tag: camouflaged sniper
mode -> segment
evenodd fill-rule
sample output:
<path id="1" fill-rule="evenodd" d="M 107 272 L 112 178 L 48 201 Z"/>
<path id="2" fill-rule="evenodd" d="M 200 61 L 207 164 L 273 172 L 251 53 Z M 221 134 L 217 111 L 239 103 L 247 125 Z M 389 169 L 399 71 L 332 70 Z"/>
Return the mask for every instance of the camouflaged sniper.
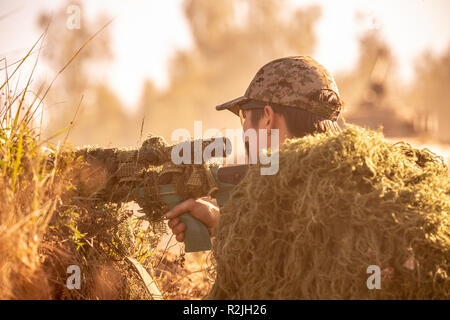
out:
<path id="1" fill-rule="evenodd" d="M 302 109 L 319 115 L 330 120 L 336 121 L 343 108 L 344 103 L 339 97 L 338 89 L 332 76 L 325 68 L 309 56 L 294 56 L 278 59 L 270 62 L 263 66 L 256 74 L 243 96 L 230 101 L 216 107 L 217 110 L 223 110 L 227 109 L 238 115 L 239 108 L 244 104 L 250 101 L 254 101 L 277 105 Z M 321 97 L 325 94 L 325 96 L 330 93 L 334 93 L 338 99 L 336 103 L 331 103 Z"/>

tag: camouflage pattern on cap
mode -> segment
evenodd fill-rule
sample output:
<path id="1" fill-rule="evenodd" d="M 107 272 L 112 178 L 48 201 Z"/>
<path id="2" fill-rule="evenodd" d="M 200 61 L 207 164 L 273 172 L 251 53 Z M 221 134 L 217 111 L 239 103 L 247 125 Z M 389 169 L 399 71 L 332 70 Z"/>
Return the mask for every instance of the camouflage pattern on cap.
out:
<path id="1" fill-rule="evenodd" d="M 243 97 L 238 98 L 215 108 L 218 110 L 228 109 L 236 113 L 240 103 L 244 103 L 249 100 L 255 100 L 269 104 L 271 103 L 289 107 L 299 108 L 319 115 L 327 119 L 336 121 L 343 107 L 343 103 L 339 97 L 338 89 L 332 76 L 325 68 L 309 56 L 295 56 L 278 59 L 270 62 L 263 66 L 257 73 L 251 82 Z M 328 103 L 326 99 L 320 99 L 321 94 L 334 92 L 338 99 L 337 103 Z"/>

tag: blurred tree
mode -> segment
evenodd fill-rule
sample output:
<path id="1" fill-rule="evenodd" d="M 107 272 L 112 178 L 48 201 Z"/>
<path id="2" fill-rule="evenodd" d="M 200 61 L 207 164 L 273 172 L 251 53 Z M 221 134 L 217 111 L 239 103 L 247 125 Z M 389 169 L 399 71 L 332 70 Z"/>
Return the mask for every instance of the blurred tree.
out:
<path id="1" fill-rule="evenodd" d="M 87 141 L 91 144 L 108 145 L 135 146 L 137 142 L 137 137 L 139 133 L 138 123 L 131 123 L 129 116 L 125 113 L 120 100 L 113 90 L 105 84 L 101 83 L 97 83 L 92 87 L 92 91 L 95 95 L 93 102 L 88 104 L 88 108 L 85 108 L 80 123 L 80 137 L 82 137 L 83 141 Z M 81 131 L 84 127 L 84 132 Z"/>
<path id="2" fill-rule="evenodd" d="M 314 28 L 321 14 L 320 8 L 316 6 L 292 10 L 285 1 L 273 0 L 218 0 L 214 1 L 204 0 L 185 0 L 184 11 L 192 33 L 194 45 L 192 49 L 177 52 L 171 60 L 169 72 L 169 86 L 155 98 L 153 86 L 143 87 L 151 93 L 143 92 L 140 108 L 151 109 L 145 112 L 141 110 L 140 114 L 145 113 L 151 114 L 151 122 L 147 122 L 146 131 L 155 131 L 168 137 L 174 128 L 182 127 L 192 130 L 193 120 L 203 120 L 204 128 L 232 128 L 240 124 L 238 120 L 227 113 L 219 113 L 215 111 L 214 106 L 243 94 L 258 69 L 271 60 L 289 55 L 312 54 L 316 44 Z M 146 101 L 146 96 L 153 100 Z"/>
<path id="3" fill-rule="evenodd" d="M 74 127 L 70 133 L 69 140 L 75 144 L 101 144 L 110 143 L 126 145 L 131 143 L 129 134 L 130 130 L 124 130 L 129 120 L 118 98 L 104 83 L 101 70 L 105 70 L 112 59 L 111 38 L 109 29 L 105 28 L 89 43 L 61 74 L 56 82 L 47 99 L 48 108 L 46 112 L 50 118 L 47 122 L 45 133 L 51 135 L 70 124 L 74 117 L 81 97 L 84 96 Z M 43 12 L 38 19 L 38 24 L 43 30 L 49 25 L 43 55 L 49 67 L 55 72 L 59 71 L 88 39 L 105 25 L 109 19 L 104 16 L 100 16 L 94 21 L 88 21 L 82 3 L 69 1 L 54 13 Z M 70 18 L 79 13 L 80 28 L 70 26 Z M 69 8 L 80 8 L 74 11 Z"/>
<path id="4" fill-rule="evenodd" d="M 379 29 L 371 29 L 362 34 L 359 40 L 359 58 L 353 70 L 344 74 L 338 74 L 337 81 L 341 94 L 345 97 L 346 105 L 344 115 L 347 122 L 375 129 L 382 126 L 384 135 L 388 137 L 397 137 L 412 136 L 417 134 L 411 119 L 411 114 L 407 110 L 406 105 L 402 98 L 400 89 L 401 85 L 396 70 L 396 64 L 390 48 L 383 38 Z"/>
<path id="5" fill-rule="evenodd" d="M 346 98 L 346 112 L 351 113 L 360 112 L 362 107 L 382 107 L 384 101 L 396 79 L 393 75 L 396 72 L 393 70 L 394 62 L 393 56 L 391 50 L 387 44 L 382 38 L 380 33 L 376 28 L 363 33 L 359 40 L 359 57 L 355 66 L 350 72 L 338 74 L 336 78 L 341 94 Z"/>
<path id="6" fill-rule="evenodd" d="M 430 133 L 443 142 L 450 142 L 450 127 L 447 125 L 450 118 L 450 93 L 449 89 L 450 77 L 450 46 L 442 56 L 436 56 L 429 53 L 424 53 L 417 63 L 415 77 L 410 89 L 407 93 L 405 99 L 416 113 L 416 126 Z"/>
<path id="7" fill-rule="evenodd" d="M 136 120 L 135 123 L 139 122 L 141 125 L 144 120 L 145 127 L 150 129 L 147 132 L 156 133 L 158 125 L 158 122 L 155 120 L 159 111 L 156 107 L 160 102 L 161 94 L 155 86 L 152 80 L 148 79 L 143 82 L 141 91 L 141 95 L 140 99 L 138 103 L 138 110 L 135 116 Z M 142 132 L 144 136 L 140 138 L 145 138 L 145 132 Z"/>
<path id="8" fill-rule="evenodd" d="M 46 44 L 44 52 L 44 56 L 49 66 L 56 71 L 60 69 L 88 39 L 109 20 L 105 17 L 101 17 L 95 21 L 88 21 L 86 17 L 84 8 L 80 2 L 69 1 L 54 13 L 44 12 L 38 17 L 38 26 L 44 30 L 49 24 L 49 28 L 46 38 Z M 92 75 L 89 71 L 89 68 L 98 63 L 105 64 L 112 58 L 112 53 L 110 43 L 110 34 L 108 29 L 104 29 L 95 39 L 89 43 L 63 73 L 58 81 L 64 89 L 77 94 L 87 88 L 92 82 Z M 69 23 L 72 14 L 78 14 L 79 11 L 80 16 L 80 26 L 72 29 Z M 80 8 L 78 12 L 71 13 L 69 9 L 71 6 Z"/>

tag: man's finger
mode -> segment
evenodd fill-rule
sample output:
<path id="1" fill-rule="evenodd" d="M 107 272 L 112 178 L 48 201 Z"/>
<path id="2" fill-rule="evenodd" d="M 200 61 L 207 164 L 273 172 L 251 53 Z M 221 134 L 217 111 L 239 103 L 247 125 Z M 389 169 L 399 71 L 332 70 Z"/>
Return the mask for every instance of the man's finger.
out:
<path id="1" fill-rule="evenodd" d="M 184 233 L 178 233 L 180 234 L 176 235 L 176 240 L 180 242 L 183 242 L 184 238 Z"/>
<path id="2" fill-rule="evenodd" d="M 165 214 L 166 218 L 172 219 L 184 213 L 188 212 L 192 210 L 195 204 L 195 200 L 193 199 L 189 199 L 180 203 L 174 207 L 170 211 Z"/>
<path id="3" fill-rule="evenodd" d="M 171 219 L 168 223 L 169 228 L 173 229 L 173 227 L 177 225 L 180 221 L 178 218 L 173 218 L 175 219 Z"/>
<path id="4" fill-rule="evenodd" d="M 173 233 L 177 235 L 180 233 L 181 233 L 186 230 L 186 225 L 184 223 L 180 223 L 176 225 L 172 230 Z"/>

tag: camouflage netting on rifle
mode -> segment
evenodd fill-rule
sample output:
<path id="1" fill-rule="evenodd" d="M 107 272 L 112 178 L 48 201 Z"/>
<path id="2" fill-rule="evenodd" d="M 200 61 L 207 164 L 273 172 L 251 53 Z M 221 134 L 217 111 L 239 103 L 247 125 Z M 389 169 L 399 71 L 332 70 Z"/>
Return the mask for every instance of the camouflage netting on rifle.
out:
<path id="1" fill-rule="evenodd" d="M 115 195 L 112 194 L 113 189 L 117 189 L 117 184 L 120 183 L 124 184 L 126 189 L 130 182 L 142 180 L 138 176 L 142 171 L 150 166 L 159 166 L 170 160 L 170 153 L 167 149 L 167 144 L 163 138 L 158 136 L 150 136 L 142 145 L 140 149 L 89 147 L 77 150 L 76 154 L 82 157 L 86 164 L 79 173 L 77 181 L 77 188 L 81 195 L 92 197 L 98 195 L 97 193 L 101 192 L 103 196 L 110 196 L 123 200 L 129 190 L 115 190 Z"/>
<path id="2" fill-rule="evenodd" d="M 203 164 L 175 166 L 171 164 L 171 148 L 161 137 L 150 136 L 139 149 L 130 149 L 91 147 L 80 149 L 72 154 L 66 154 L 57 161 L 50 161 L 51 165 L 71 168 L 72 174 L 69 183 L 73 186 L 64 194 L 51 221 L 41 251 L 42 261 L 51 284 L 50 298 L 57 299 L 146 299 L 161 298 L 153 296 L 128 258 L 139 261 L 151 274 L 155 257 L 156 247 L 165 231 L 163 215 L 168 209 L 160 200 L 158 194 L 158 184 L 173 183 L 177 186 L 179 195 L 184 198 L 203 196 L 214 190 L 207 168 Z M 66 286 L 67 268 L 70 264 L 80 267 L 82 277 L 80 290 L 71 290 Z M 138 218 L 122 205 L 131 201 L 137 201 L 144 215 Z M 136 188 L 145 188 L 144 197 L 136 197 Z M 78 158 L 75 166 L 70 160 L 70 156 Z"/>
<path id="3" fill-rule="evenodd" d="M 172 183 L 176 185 L 178 193 L 182 199 L 202 197 L 214 191 L 216 186 L 208 168 L 205 164 L 188 164 L 174 165 L 171 159 L 171 151 L 173 146 L 167 144 L 162 137 L 150 136 L 139 149 L 121 149 L 117 148 L 107 149 L 96 147 L 90 147 L 78 150 L 77 155 L 82 156 L 88 164 L 78 173 L 77 184 L 80 195 L 87 197 L 99 197 L 107 201 L 124 202 L 132 200 L 133 195 L 129 192 L 135 187 L 149 187 L 154 197 L 151 204 L 158 202 L 158 185 Z M 211 142 L 206 140 L 203 143 L 202 150 Z"/>
<path id="4" fill-rule="evenodd" d="M 425 149 L 418 150 L 405 143 L 393 144 L 384 140 L 381 133 L 351 126 L 338 136 L 318 135 L 288 141 L 282 148 L 278 174 L 273 176 L 260 176 L 259 167 L 252 168 L 221 211 L 221 220 L 213 246 L 217 279 L 209 298 L 217 299 L 450 299 L 450 182 L 448 169 L 441 159 Z M 380 266 L 381 273 L 381 290 L 369 290 L 367 268 L 372 265 Z"/>
<path id="5" fill-rule="evenodd" d="M 162 162 L 166 155 L 161 152 L 166 143 L 159 137 L 149 137 L 140 149 L 128 149 L 89 147 L 72 152 L 68 152 L 59 157 L 59 161 L 50 161 L 50 166 L 69 167 L 71 171 L 70 179 L 66 183 L 71 186 L 63 196 L 56 209 L 56 213 L 49 223 L 49 227 L 44 237 L 44 245 L 40 248 L 41 259 L 50 284 L 50 298 L 55 299 L 150 299 L 161 298 L 153 296 L 130 260 L 130 258 L 138 261 L 151 272 L 152 258 L 157 245 L 165 231 L 162 214 L 141 218 L 134 216 L 132 211 L 122 205 L 130 200 L 126 196 L 135 185 L 138 175 L 150 164 L 143 156 L 149 144 Z M 68 277 L 67 267 L 72 265 L 79 266 L 81 274 L 81 288 L 72 290 L 65 284 Z M 111 188 L 121 181 L 122 193 L 113 195 Z M 153 203 L 154 209 L 146 208 L 149 213 L 164 211 L 157 203 Z M 71 161 L 75 157 L 77 161 Z"/>

